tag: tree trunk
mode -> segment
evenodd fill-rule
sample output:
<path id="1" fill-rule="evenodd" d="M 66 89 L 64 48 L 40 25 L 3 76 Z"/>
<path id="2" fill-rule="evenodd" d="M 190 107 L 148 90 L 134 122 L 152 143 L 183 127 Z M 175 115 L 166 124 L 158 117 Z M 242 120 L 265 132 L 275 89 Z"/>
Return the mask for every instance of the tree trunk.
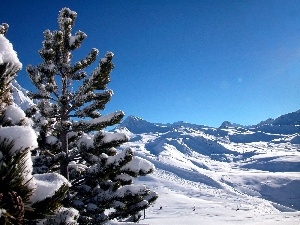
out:
<path id="1" fill-rule="evenodd" d="M 68 143 L 67 132 L 62 130 L 60 138 L 62 146 L 62 152 L 66 153 L 65 154 L 65 156 L 63 160 L 61 161 L 60 166 L 60 172 L 65 178 L 69 180 L 68 165 Z"/>
<path id="2" fill-rule="evenodd" d="M 62 73 L 62 94 L 64 101 L 61 102 L 62 106 L 61 107 L 61 135 L 60 133 L 61 149 L 64 154 L 65 152 L 65 156 L 60 165 L 60 172 L 65 178 L 69 180 L 68 165 L 69 161 L 68 152 L 68 132 L 69 128 L 68 123 L 69 116 L 68 115 L 68 106 L 69 104 L 67 94 L 67 77 L 66 75 Z"/>

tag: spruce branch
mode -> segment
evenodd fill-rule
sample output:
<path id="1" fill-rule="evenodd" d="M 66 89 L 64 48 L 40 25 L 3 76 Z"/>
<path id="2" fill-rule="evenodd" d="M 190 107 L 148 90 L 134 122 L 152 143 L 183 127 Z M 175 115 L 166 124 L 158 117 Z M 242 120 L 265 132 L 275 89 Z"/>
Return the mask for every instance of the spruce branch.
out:
<path id="1" fill-rule="evenodd" d="M 69 188 L 67 184 L 63 184 L 54 194 L 53 196 L 45 198 L 44 200 L 37 202 L 32 205 L 32 207 L 34 210 L 34 212 L 28 214 L 28 218 L 31 219 L 31 217 L 35 217 L 33 218 L 36 219 L 41 218 L 39 219 L 45 218 L 45 217 L 50 215 L 54 215 L 58 208 L 59 209 L 62 205 L 62 203 L 65 198 L 67 192 Z"/>
<path id="2" fill-rule="evenodd" d="M 30 188 L 30 180 L 25 180 L 24 175 L 28 172 L 26 163 L 28 159 L 29 149 L 20 149 L 13 153 L 12 149 L 14 145 L 14 141 L 8 141 L 6 138 L 2 139 L 0 137 L 0 151 L 3 155 L 0 161 L 0 192 L 1 196 L 0 207 L 6 209 L 9 215 L 13 216 L 7 218 L 11 221 L 12 220 L 14 224 L 19 224 L 23 223 L 23 220 L 26 213 L 33 210 L 29 207 L 29 199 L 33 192 L 33 189 Z"/>
<path id="3" fill-rule="evenodd" d="M 5 36 L 8 30 L 9 26 L 7 23 L 2 23 L 0 26 L 0 34 L 1 34 Z"/>
<path id="4" fill-rule="evenodd" d="M 93 63 L 94 61 L 95 63 L 96 57 L 97 57 L 99 52 L 98 49 L 94 48 L 93 48 L 87 56 L 83 59 L 75 63 L 73 67 L 71 67 L 70 72 L 70 73 L 74 74 L 79 71 L 87 67 Z"/>

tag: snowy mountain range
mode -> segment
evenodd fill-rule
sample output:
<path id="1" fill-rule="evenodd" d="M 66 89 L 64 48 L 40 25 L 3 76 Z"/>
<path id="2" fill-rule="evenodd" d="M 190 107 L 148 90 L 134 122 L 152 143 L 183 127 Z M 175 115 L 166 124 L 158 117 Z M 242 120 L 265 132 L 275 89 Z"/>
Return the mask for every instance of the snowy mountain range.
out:
<path id="1" fill-rule="evenodd" d="M 245 223 L 245 217 L 250 217 L 257 212 L 271 214 L 297 211 L 297 220 L 291 220 L 287 224 L 299 223 L 300 197 L 300 110 L 286 114 L 274 119 L 269 119 L 252 126 L 243 126 L 231 123 L 225 122 L 218 128 L 181 122 L 170 124 L 163 124 L 151 123 L 140 118 L 132 116 L 127 117 L 119 126 L 115 128 L 115 132 L 126 132 L 131 138 L 130 142 L 125 145 L 134 148 L 137 154 L 152 162 L 156 167 L 155 180 L 159 180 L 159 184 L 163 184 L 164 188 L 182 193 L 195 201 L 200 199 L 219 203 L 227 208 L 243 211 L 245 215 L 240 219 Z M 224 219 L 237 223 L 223 215 Z M 159 185 L 154 182 L 154 186 L 159 189 Z M 172 184 L 165 185 L 166 180 Z M 272 224 L 276 221 L 271 220 Z"/>
<path id="2" fill-rule="evenodd" d="M 153 188 L 160 196 L 155 205 L 147 210 L 145 219 L 140 223 L 151 224 L 199 224 L 199 217 L 204 224 L 299 224 L 300 219 L 300 110 L 272 119 L 268 119 L 252 126 L 243 126 L 226 121 L 217 128 L 181 122 L 169 124 L 152 123 L 135 116 L 129 116 L 111 132 L 125 133 L 130 137 L 130 141 L 122 146 L 122 148 L 130 147 L 135 150 L 135 154 L 153 163 L 156 168 L 155 173 L 139 179 L 137 182 L 144 183 Z M 24 109 L 34 103 L 26 97 L 26 90 L 14 83 L 14 101 Z"/>

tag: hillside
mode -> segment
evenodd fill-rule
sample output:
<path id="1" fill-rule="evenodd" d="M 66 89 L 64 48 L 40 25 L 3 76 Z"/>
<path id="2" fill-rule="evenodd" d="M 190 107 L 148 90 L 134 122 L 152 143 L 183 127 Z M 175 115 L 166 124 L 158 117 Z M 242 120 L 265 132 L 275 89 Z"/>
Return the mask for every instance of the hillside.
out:
<path id="1" fill-rule="evenodd" d="M 113 131 L 118 132 L 125 132 L 132 138 L 124 147 L 130 146 L 135 150 L 136 154 L 154 163 L 157 169 L 154 175 L 142 181 L 152 184 L 162 196 L 157 203 L 168 209 L 167 213 L 178 219 L 182 217 L 193 224 L 191 215 L 201 216 L 205 222 L 214 224 L 218 221 L 226 221 L 230 224 L 234 224 L 240 221 L 251 223 L 255 221 L 259 222 L 263 221 L 272 224 L 277 220 L 291 224 L 299 222 L 300 198 L 300 131 L 299 121 L 300 117 L 299 111 L 283 115 L 275 119 L 270 119 L 253 126 L 244 127 L 228 122 L 224 123 L 218 128 L 180 122 L 169 124 L 163 124 L 151 123 L 138 117 L 130 116 Z M 166 212 L 157 210 L 158 206 L 150 212 L 159 222 L 161 217 L 165 217 Z M 155 219 L 149 224 L 160 224 Z M 210 207 L 213 208 L 214 215 L 211 215 Z M 173 224 L 184 224 L 178 220 Z M 191 210 L 197 208 L 197 213 Z M 183 205 L 177 208 L 178 203 Z M 171 196 L 172 200 L 166 196 Z"/>
<path id="2" fill-rule="evenodd" d="M 286 114 L 274 119 L 268 119 L 252 126 L 243 126 L 226 121 L 217 128 L 181 122 L 169 124 L 152 123 L 138 117 L 130 116 L 112 131 L 126 133 L 130 138 L 130 142 L 126 143 L 122 148 L 130 147 L 135 150 L 135 154 L 150 161 L 156 166 L 155 174 L 138 179 L 138 182 L 149 186 L 159 193 L 159 198 L 154 206 L 147 210 L 146 217 L 141 223 L 142 224 L 199 224 L 199 217 L 204 224 L 299 224 L 300 220 L 300 128 L 300 111 Z M 24 109 L 33 103 L 26 97 L 26 91 L 14 84 L 15 88 L 14 98 L 16 103 Z"/>

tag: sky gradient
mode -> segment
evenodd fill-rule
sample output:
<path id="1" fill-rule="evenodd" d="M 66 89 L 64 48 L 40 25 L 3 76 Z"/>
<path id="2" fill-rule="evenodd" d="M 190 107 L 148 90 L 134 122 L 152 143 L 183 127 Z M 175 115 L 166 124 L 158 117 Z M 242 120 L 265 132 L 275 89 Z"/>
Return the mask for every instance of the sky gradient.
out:
<path id="1" fill-rule="evenodd" d="M 17 81 L 25 88 L 29 90 L 33 89 L 25 70 L 28 64 L 36 65 L 43 62 L 37 51 L 42 47 L 43 31 L 47 29 L 58 30 L 57 16 L 61 7 L 68 7 L 78 14 L 73 31 L 81 30 L 88 34 L 80 49 L 75 51 L 73 57 L 74 61 L 82 58 L 94 47 L 100 50 L 99 60 L 108 50 L 115 53 L 114 61 L 115 67 L 111 75 L 111 83 L 107 86 L 115 92 L 103 114 L 123 110 L 127 116 L 132 115 L 140 117 L 151 122 L 171 123 L 181 121 L 218 127 L 225 120 L 245 125 L 256 124 L 262 120 L 274 117 L 300 109 L 300 1 L 237 1 L 162 0 L 100 1 L 96 0 L 82 1 L 48 1 L 44 0 L 34 1 L 12 1 L 1 2 L 0 15 L 0 23 L 7 22 L 10 26 L 6 36 L 12 43 L 24 67 L 18 74 Z M 90 69 L 95 68 L 95 63 Z"/>

